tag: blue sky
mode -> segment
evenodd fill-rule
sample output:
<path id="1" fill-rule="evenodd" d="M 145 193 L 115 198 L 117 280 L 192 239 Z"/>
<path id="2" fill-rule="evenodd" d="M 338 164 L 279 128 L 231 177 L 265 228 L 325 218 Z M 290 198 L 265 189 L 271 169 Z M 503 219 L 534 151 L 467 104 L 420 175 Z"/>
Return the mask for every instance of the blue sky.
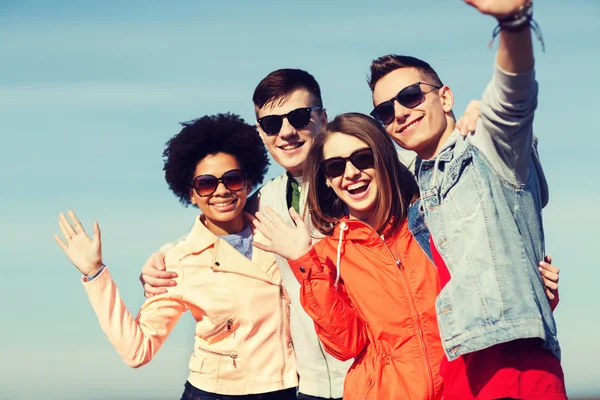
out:
<path id="1" fill-rule="evenodd" d="M 138 276 L 145 259 L 160 246 L 188 231 L 196 210 L 182 208 L 164 183 L 161 155 L 165 141 L 178 132 L 178 122 L 208 114 L 232 111 L 253 122 L 252 92 L 258 81 L 275 68 L 294 67 L 309 70 L 321 84 L 324 100 L 330 116 L 349 111 L 370 112 L 371 100 L 365 77 L 371 60 L 387 53 L 411 54 L 429 61 L 456 94 L 456 113 L 461 114 L 470 99 L 478 98 L 491 75 L 494 52 L 486 48 L 495 23 L 457 0 L 417 2 L 383 1 L 229 1 L 51 1 L 0 0 L 0 178 L 2 182 L 0 232 L 1 319 L 0 340 L 0 399 L 29 399 L 42 394 L 47 399 L 93 399 L 178 398 L 186 378 L 193 333 L 192 317 L 183 318 L 153 362 L 140 370 L 129 369 L 114 351 L 98 325 L 79 280 L 79 274 L 53 242 L 58 212 L 73 208 L 89 230 L 97 218 L 103 233 L 104 258 L 133 314 L 144 301 Z M 600 394 L 600 302 L 598 295 L 600 276 L 594 244 L 600 234 L 600 190 L 596 183 L 600 146 L 598 138 L 600 48 L 600 4 L 597 0 L 549 1 L 536 3 L 536 17 L 545 35 L 546 54 L 536 45 L 540 98 L 535 127 L 552 198 L 544 213 L 548 251 L 561 269 L 561 302 L 556 312 L 568 390 L 573 395 Z M 280 168 L 271 168 L 270 177 L 282 172 Z"/>

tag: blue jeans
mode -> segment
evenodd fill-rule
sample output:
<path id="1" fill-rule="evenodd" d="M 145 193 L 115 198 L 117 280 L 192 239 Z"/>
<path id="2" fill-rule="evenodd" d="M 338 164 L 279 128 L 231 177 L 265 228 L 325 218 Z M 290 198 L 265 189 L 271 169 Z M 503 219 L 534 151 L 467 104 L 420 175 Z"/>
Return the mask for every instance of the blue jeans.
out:
<path id="1" fill-rule="evenodd" d="M 225 395 L 207 392 L 195 387 L 188 382 L 186 382 L 184 392 L 180 400 L 296 400 L 296 388 L 291 388 L 278 391 L 259 394 L 237 395 Z"/>
<path id="2" fill-rule="evenodd" d="M 342 398 L 336 399 L 326 398 L 313 396 L 307 395 L 300 393 L 298 393 L 297 399 L 300 400 L 342 400 Z"/>

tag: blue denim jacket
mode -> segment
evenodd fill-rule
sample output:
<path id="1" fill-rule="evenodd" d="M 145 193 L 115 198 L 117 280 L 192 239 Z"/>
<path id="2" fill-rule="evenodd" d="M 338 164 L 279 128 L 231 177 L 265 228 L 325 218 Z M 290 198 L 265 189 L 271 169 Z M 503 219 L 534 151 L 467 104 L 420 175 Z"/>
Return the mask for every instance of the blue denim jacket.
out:
<path id="1" fill-rule="evenodd" d="M 560 351 L 555 323 L 538 269 L 538 263 L 545 255 L 542 210 L 547 201 L 547 186 L 539 161 L 532 131 L 533 112 L 536 106 L 537 88 L 532 72 L 516 75 L 508 74 L 496 68 L 494 78 L 486 90 L 482 99 L 482 118 L 473 137 L 462 138 L 456 130 L 433 160 L 417 160 L 417 174 L 426 222 L 436 246 L 445 262 L 452 278 L 442 290 L 436 301 L 438 322 L 445 352 L 449 360 L 501 343 L 523 338 L 540 338 L 547 349 L 560 359 Z"/>

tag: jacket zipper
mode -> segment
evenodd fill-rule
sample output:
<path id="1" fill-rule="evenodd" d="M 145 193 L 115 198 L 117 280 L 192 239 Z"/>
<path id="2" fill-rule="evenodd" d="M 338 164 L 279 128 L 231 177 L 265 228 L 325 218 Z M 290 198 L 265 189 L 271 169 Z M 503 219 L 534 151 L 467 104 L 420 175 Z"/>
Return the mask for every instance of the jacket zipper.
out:
<path id="1" fill-rule="evenodd" d="M 237 368 L 236 359 L 238 358 L 238 354 L 235 352 L 222 352 L 214 350 L 204 348 L 200 346 L 197 346 L 199 350 L 217 355 L 230 357 L 232 359 L 234 368 Z"/>
<path id="2" fill-rule="evenodd" d="M 286 347 L 284 331 L 284 298 L 285 300 L 283 285 L 281 284 L 276 284 L 269 280 L 247 274 L 242 273 L 235 271 L 229 271 L 224 269 L 216 268 L 212 267 L 213 270 L 240 275 L 251 279 L 255 279 L 269 284 L 278 286 L 280 309 L 280 314 L 279 335 L 281 339 L 282 350 L 282 354 L 281 379 L 283 382 L 286 362 Z M 233 319 L 227 319 L 227 331 L 231 332 Z M 232 353 L 233 355 L 225 353 L 224 355 L 230 356 L 233 360 L 234 364 L 234 367 L 236 367 L 235 359 L 237 358 L 237 353 Z M 215 354 L 221 354 L 220 352 Z"/>
<path id="3" fill-rule="evenodd" d="M 282 347 L 282 360 L 281 381 L 283 382 L 284 378 L 286 362 L 286 348 L 284 326 L 285 317 L 284 302 L 285 297 L 284 294 L 284 289 L 282 283 L 279 286 L 279 294 L 280 298 L 279 300 L 281 313 L 280 314 L 281 318 L 280 329 L 280 335 Z"/>
<path id="4" fill-rule="evenodd" d="M 430 385 L 430 395 L 433 395 L 434 390 L 433 383 L 433 377 L 430 364 L 429 363 L 429 359 L 421 327 L 420 321 L 412 295 L 407 285 L 406 280 L 404 276 L 404 267 L 401 262 L 398 256 L 394 255 L 382 236 L 379 237 L 388 251 L 392 257 L 395 261 L 400 273 L 401 278 L 405 292 L 410 302 L 411 306 L 415 319 L 420 342 L 425 360 L 426 369 L 428 374 Z"/>

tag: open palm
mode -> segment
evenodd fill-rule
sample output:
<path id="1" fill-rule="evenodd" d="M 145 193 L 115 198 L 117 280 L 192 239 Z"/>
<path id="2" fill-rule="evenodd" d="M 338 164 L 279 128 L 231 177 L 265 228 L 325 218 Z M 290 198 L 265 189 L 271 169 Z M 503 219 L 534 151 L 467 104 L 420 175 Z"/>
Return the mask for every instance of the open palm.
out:
<path id="1" fill-rule="evenodd" d="M 73 223 L 73 225 L 62 212 L 59 216 L 59 226 L 64 238 L 64 243 L 58 235 L 54 234 L 54 239 L 77 269 L 83 274 L 88 276 L 92 275 L 102 267 L 102 257 L 100 231 L 97 221 L 94 225 L 94 233 L 93 238 L 89 237 L 74 212 L 70 210 L 68 214 Z"/>
<path id="2" fill-rule="evenodd" d="M 295 259 L 299 258 L 309 251 L 312 244 L 310 233 L 306 225 L 298 213 L 291 207 L 290 214 L 297 227 L 293 227 L 285 223 L 276 212 L 269 207 L 265 207 L 266 216 L 257 211 L 256 217 L 253 221 L 254 226 L 269 240 L 269 243 L 261 243 L 254 241 L 253 245 L 258 248 L 270 252 L 275 253 L 287 259 Z"/>

